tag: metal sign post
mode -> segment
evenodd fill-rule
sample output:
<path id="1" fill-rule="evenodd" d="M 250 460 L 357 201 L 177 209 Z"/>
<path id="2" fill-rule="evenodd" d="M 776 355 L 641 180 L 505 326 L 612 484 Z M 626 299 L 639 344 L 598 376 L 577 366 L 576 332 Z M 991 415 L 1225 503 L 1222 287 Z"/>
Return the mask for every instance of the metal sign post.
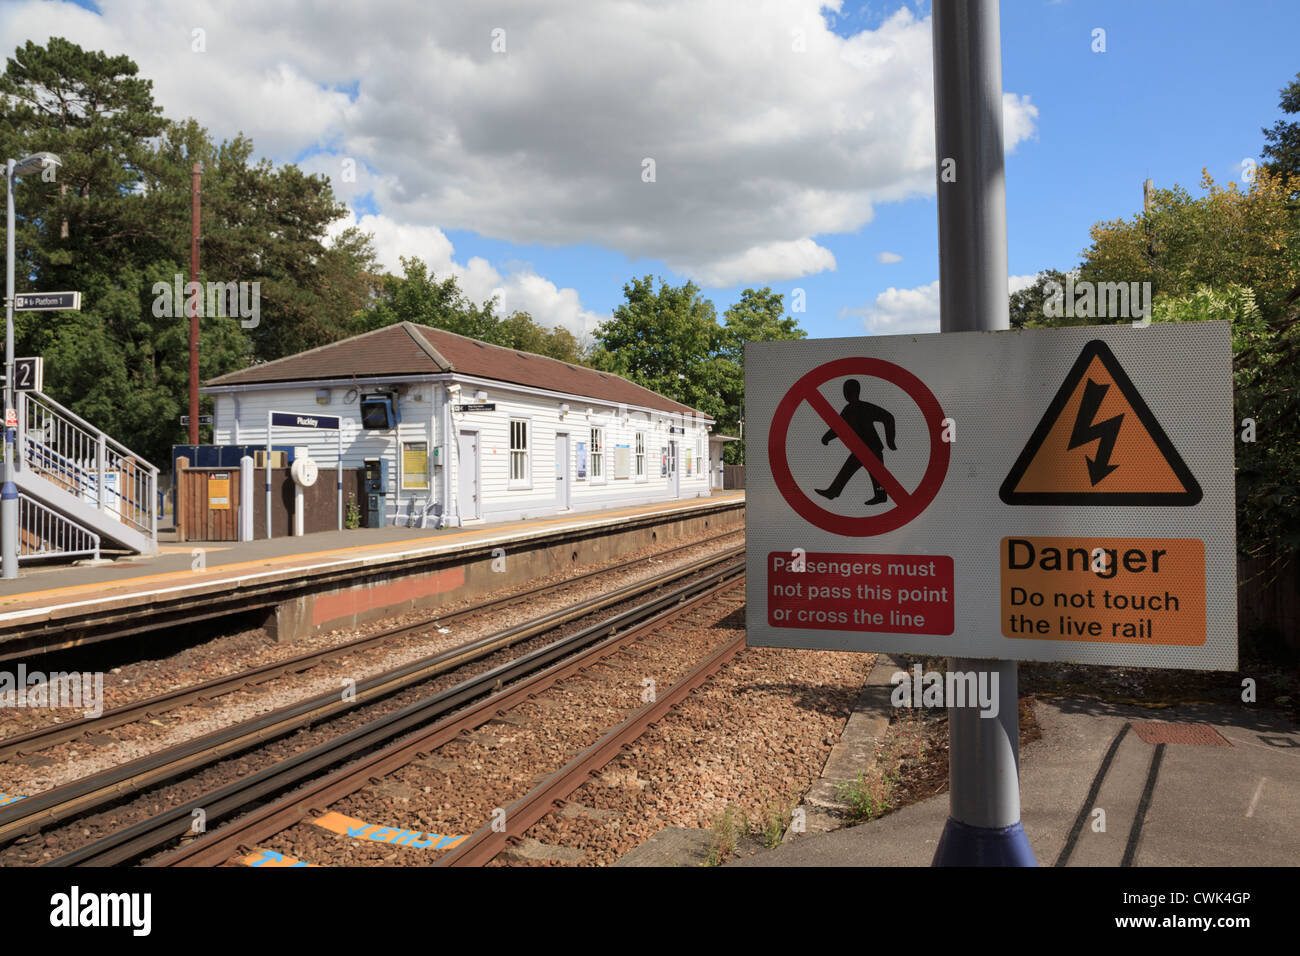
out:
<path id="1" fill-rule="evenodd" d="M 917 676 L 907 706 L 946 706 L 950 724 L 950 816 L 934 857 L 935 865 L 1034 865 L 1019 808 L 1017 661 L 1065 661 L 1096 665 L 1224 670 L 1237 667 L 1236 568 L 1230 327 L 1226 322 L 1164 323 L 1140 329 L 1125 325 L 1010 331 L 1008 308 L 996 3 L 939 0 L 934 10 L 942 309 L 940 334 L 746 343 L 745 388 L 748 432 L 746 622 L 749 645 L 947 657 L 949 674 Z M 941 686 L 937 700 L 918 696 L 933 676 Z M 1195 409 L 1186 403 L 1188 381 L 1198 383 Z"/>
<path id="2" fill-rule="evenodd" d="M 0 486 L 0 572 L 6 580 L 18 577 L 18 546 L 19 498 L 15 477 L 17 446 L 17 411 L 14 405 L 14 308 L 80 308 L 80 293 L 54 293 L 55 303 L 44 305 L 27 305 L 24 300 L 31 296 L 14 296 L 15 261 L 15 226 L 14 189 L 15 177 L 39 171 L 53 170 L 63 164 L 55 153 L 40 152 L 19 160 L 8 159 L 5 164 L 6 202 L 5 374 L 3 404 L 5 412 L 3 482 Z M 71 297 L 64 305 L 63 296 Z"/>
<path id="3" fill-rule="evenodd" d="M 941 332 L 1008 330 L 1009 326 L 1007 251 L 999 0 L 933 0 L 932 15 L 940 275 Z M 957 658 L 949 666 L 958 671 L 997 675 L 1000 698 L 997 718 L 985 719 L 974 707 L 950 707 L 950 813 L 932 865 L 1037 865 L 1020 820 L 1017 663 L 1013 661 L 980 661 Z"/>
<path id="4" fill-rule="evenodd" d="M 340 417 L 303 413 L 290 413 L 268 410 L 267 426 L 265 495 L 266 499 L 266 530 L 268 539 L 272 538 L 272 494 L 271 485 L 272 429 L 276 426 L 284 427 L 335 430 L 337 438 L 337 478 L 336 482 L 338 531 L 343 529 L 343 496 L 342 467 L 343 441 Z"/>

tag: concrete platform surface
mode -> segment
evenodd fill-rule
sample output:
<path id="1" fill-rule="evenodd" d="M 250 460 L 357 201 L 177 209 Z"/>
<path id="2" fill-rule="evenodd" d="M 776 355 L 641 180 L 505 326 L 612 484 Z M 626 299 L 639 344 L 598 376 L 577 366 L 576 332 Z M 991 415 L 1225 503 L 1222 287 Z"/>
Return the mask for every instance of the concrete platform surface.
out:
<path id="1" fill-rule="evenodd" d="M 1022 821 L 1040 866 L 1294 866 L 1300 863 L 1300 733 L 1295 725 L 1271 712 L 1212 706 L 1185 706 L 1158 711 L 1072 699 L 1038 700 L 1034 711 L 1044 735 L 1021 752 Z M 729 862 L 737 866 L 929 866 L 946 820 L 949 802 L 946 792 L 871 822 L 823 834 L 810 834 L 771 850 Z M 1208 724 L 1222 740 L 1221 745 L 1146 742 L 1135 728 L 1145 723 Z M 1096 800 L 1087 801 L 1092 787 L 1097 786 Z"/>
<path id="2" fill-rule="evenodd" d="M 744 499 L 744 492 L 718 492 L 709 497 L 577 513 L 539 519 L 441 529 L 392 527 L 323 532 L 310 535 L 246 542 L 190 542 L 161 545 L 158 557 L 117 562 L 97 567 L 24 567 L 18 579 L 0 580 L 0 612 L 0 628 L 11 613 L 102 596 L 164 591 L 183 583 L 188 586 L 204 578 L 235 583 L 231 575 L 302 570 L 360 560 L 376 563 L 387 558 L 442 553 L 464 546 L 514 541 L 561 530 L 617 525 L 628 520 L 658 514 L 667 515 Z M 203 570 L 196 570 L 194 550 L 202 550 Z"/>

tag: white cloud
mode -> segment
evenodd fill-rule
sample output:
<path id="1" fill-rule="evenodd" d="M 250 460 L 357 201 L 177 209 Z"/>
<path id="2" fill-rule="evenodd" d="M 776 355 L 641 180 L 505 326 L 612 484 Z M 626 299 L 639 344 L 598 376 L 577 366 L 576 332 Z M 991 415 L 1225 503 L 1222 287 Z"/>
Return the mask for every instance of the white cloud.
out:
<path id="1" fill-rule="evenodd" d="M 877 295 L 872 303 L 863 307 L 841 310 L 840 319 L 852 316 L 859 317 L 867 334 L 882 335 L 940 332 L 940 282 L 936 280 L 929 284 L 908 289 L 889 288 Z M 1032 285 L 1036 277 L 1029 275 L 1008 277 L 1008 292 L 1013 293 Z"/>
<path id="2" fill-rule="evenodd" d="M 903 261 L 904 256 L 888 251 L 883 251 L 877 255 L 877 261 L 883 264 L 893 264 Z"/>
<path id="3" fill-rule="evenodd" d="M 1037 138 L 1035 121 L 1038 116 L 1038 108 L 1031 103 L 1028 95 L 1018 96 L 1013 93 L 1003 93 L 1004 150 L 1008 153 L 1012 152 L 1019 143 L 1026 140 Z"/>
<path id="4" fill-rule="evenodd" d="M 823 12 L 839 14 L 839 0 L 630 0 L 612 5 L 566 0 L 442 4 L 413 0 L 276 0 L 133 0 L 101 0 L 102 17 L 66 3 L 20 0 L 5 4 L 0 39 L 5 49 L 58 34 L 91 49 L 132 56 L 169 117 L 195 116 L 220 138 L 245 131 L 261 153 L 285 162 L 319 149 L 309 165 L 332 171 L 337 193 L 350 200 L 366 194 L 396 226 L 467 230 L 517 243 L 594 244 L 637 258 L 656 258 L 704 283 L 725 285 L 792 278 L 835 267 L 833 256 L 810 237 L 854 232 L 871 221 L 874 205 L 934 191 L 930 23 L 901 8 L 876 27 L 843 39 L 828 29 Z M 1007 93 L 1003 100 L 1006 149 L 1033 135 L 1037 111 L 1026 96 Z M 342 158 L 357 159 L 357 183 L 343 184 L 337 174 Z M 191 52 L 192 29 L 206 30 L 206 53 Z M 492 29 L 505 29 L 506 53 L 492 53 Z M 642 182 L 642 160 L 656 161 L 656 182 Z M 795 52 L 794 29 L 803 30 L 804 52 Z"/>
<path id="5" fill-rule="evenodd" d="M 506 315 L 517 310 L 527 312 L 543 327 L 563 326 L 580 338 L 594 331 L 596 325 L 609 317 L 582 308 L 577 290 L 570 288 L 562 289 L 527 267 L 503 274 L 484 258 L 476 256 L 463 263 L 456 261 L 452 242 L 438 227 L 397 223 L 383 215 L 367 215 L 358 220 L 350 216 L 334 224 L 329 232 L 334 235 L 353 225 L 372 235 L 381 267 L 395 274 L 402 274 L 400 256 L 414 256 L 425 262 L 432 273 L 439 278 L 455 276 L 462 291 L 473 303 L 479 304 L 495 296 L 499 296 L 498 314 Z"/>
<path id="6" fill-rule="evenodd" d="M 713 262 L 696 271 L 695 276 L 706 286 L 724 287 L 744 282 L 770 282 L 801 277 L 836 268 L 836 260 L 832 253 L 809 238 L 805 238 L 790 242 L 778 242 L 752 247 L 739 255 Z"/>

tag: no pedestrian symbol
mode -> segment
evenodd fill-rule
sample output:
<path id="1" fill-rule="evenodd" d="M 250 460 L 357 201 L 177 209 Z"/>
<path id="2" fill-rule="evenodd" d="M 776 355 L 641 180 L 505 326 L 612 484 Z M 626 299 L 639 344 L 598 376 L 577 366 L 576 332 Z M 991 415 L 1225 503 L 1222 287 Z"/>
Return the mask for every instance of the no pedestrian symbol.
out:
<path id="1" fill-rule="evenodd" d="M 945 416 L 935 396 L 921 380 L 902 367 L 873 357 L 850 357 L 823 364 L 799 378 L 774 411 L 769 437 L 768 452 L 771 474 L 784 499 L 799 516 L 824 531 L 848 537 L 867 537 L 891 532 L 916 518 L 934 500 L 946 476 L 951 448 L 941 435 Z M 889 500 L 894 506 L 878 514 L 855 516 L 833 512 L 814 501 L 797 483 L 790 467 L 787 444 L 793 415 L 806 401 L 828 427 L 821 443 L 835 448 L 826 458 L 831 463 L 846 451 L 849 456 L 827 488 L 813 489 L 824 499 L 838 498 L 855 472 L 862 468 L 869 474 L 874 495 L 864 506 L 875 507 Z M 882 458 L 883 448 L 876 425 L 883 425 L 887 447 L 894 449 L 894 416 L 884 409 L 859 399 L 864 383 L 871 378 L 884 380 L 903 390 L 921 412 L 928 439 L 928 461 L 920 483 L 909 492 L 894 476 Z M 848 377 L 843 386 L 845 404 L 840 412 L 818 390 L 824 383 Z M 906 445 L 905 453 L 912 453 L 922 445 L 922 435 L 899 436 Z M 832 463 L 827 478 L 834 474 Z"/>

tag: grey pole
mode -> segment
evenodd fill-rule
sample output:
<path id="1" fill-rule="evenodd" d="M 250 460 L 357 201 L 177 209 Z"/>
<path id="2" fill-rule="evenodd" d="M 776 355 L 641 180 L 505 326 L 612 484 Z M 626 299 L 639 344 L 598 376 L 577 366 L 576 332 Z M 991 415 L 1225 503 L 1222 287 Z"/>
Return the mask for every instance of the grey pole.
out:
<path id="1" fill-rule="evenodd" d="M 4 453 L 3 484 L 0 488 L 0 560 L 3 578 L 12 579 L 18 576 L 17 546 L 18 498 L 14 481 L 15 431 L 6 424 L 4 428 Z M 14 351 L 14 326 L 13 322 L 15 251 L 14 231 L 15 227 L 14 196 L 15 160 L 7 159 L 6 166 L 7 206 L 6 213 L 6 280 L 5 303 L 6 330 L 4 410 L 15 407 L 13 399 Z"/>
<path id="2" fill-rule="evenodd" d="M 941 332 L 1007 330 L 1009 321 L 999 0 L 933 0 L 932 13 L 940 276 Z M 949 666 L 998 682 L 998 717 L 981 717 L 977 707 L 950 708 L 950 817 L 934 859 L 934 865 L 993 864 L 1034 865 L 1034 858 L 1019 822 L 1017 664 L 1013 661 L 953 659 Z"/>

